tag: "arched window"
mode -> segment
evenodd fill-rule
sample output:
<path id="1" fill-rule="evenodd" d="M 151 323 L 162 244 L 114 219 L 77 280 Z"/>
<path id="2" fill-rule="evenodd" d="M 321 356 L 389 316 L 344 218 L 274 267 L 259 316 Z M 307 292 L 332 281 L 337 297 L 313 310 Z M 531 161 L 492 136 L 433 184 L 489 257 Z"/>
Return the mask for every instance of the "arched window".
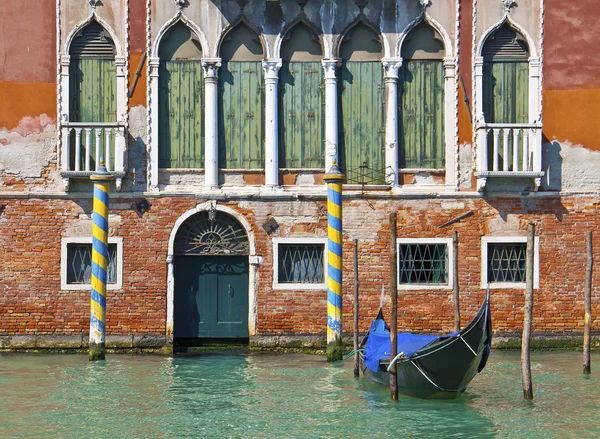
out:
<path id="1" fill-rule="evenodd" d="M 318 37 L 310 28 L 300 22 L 290 30 L 283 41 L 281 49 L 282 66 L 279 73 L 281 96 L 279 103 L 280 140 L 279 145 L 279 163 L 281 168 L 324 168 L 322 68 L 321 64 L 322 52 Z"/>
<path id="2" fill-rule="evenodd" d="M 528 123 L 529 87 L 529 51 L 524 37 L 512 28 L 509 24 L 505 23 L 487 38 L 482 50 L 483 62 L 483 110 L 486 123 Z"/>
<path id="3" fill-rule="evenodd" d="M 116 100 L 116 83 L 115 46 L 105 30 L 97 21 L 93 20 L 75 35 L 70 47 L 69 84 L 69 122 L 116 122 L 117 105 Z M 80 149 L 76 151 L 76 136 L 70 136 L 69 169 L 96 169 L 97 165 L 96 161 L 100 154 L 115 157 L 114 131 L 107 131 L 109 137 L 110 151 L 106 153 L 105 148 L 107 139 L 103 128 L 96 127 L 93 134 L 91 128 L 80 134 Z M 78 156 L 80 163 L 74 164 Z"/>
<path id="4" fill-rule="evenodd" d="M 422 169 L 443 169 L 445 165 L 444 118 L 444 72 L 443 59 L 445 54 L 443 42 L 438 33 L 425 22 L 422 22 L 407 35 L 402 47 L 402 56 L 403 62 L 399 75 L 398 121 L 399 125 L 399 168 Z"/>
<path id="5" fill-rule="evenodd" d="M 349 182 L 362 183 L 375 183 L 380 184 L 385 182 L 385 163 L 383 147 L 383 109 L 382 98 L 384 89 L 382 63 L 383 51 L 378 35 L 364 23 L 360 22 L 347 33 L 341 43 L 340 54 L 342 61 L 340 88 L 340 103 L 338 119 L 340 124 L 340 141 L 339 154 L 340 166 L 346 173 Z"/>
<path id="6" fill-rule="evenodd" d="M 204 136 L 203 73 L 201 64 L 202 52 L 200 43 L 190 29 L 179 21 L 165 33 L 159 47 L 159 168 L 204 168 Z"/>
<path id="7" fill-rule="evenodd" d="M 230 169 L 259 169 L 264 167 L 263 125 L 264 89 L 263 69 L 261 63 L 263 56 L 263 50 L 258 35 L 244 23 L 240 23 L 227 34 L 221 44 L 220 53 L 222 64 L 219 73 L 219 163 L 221 168 Z"/>

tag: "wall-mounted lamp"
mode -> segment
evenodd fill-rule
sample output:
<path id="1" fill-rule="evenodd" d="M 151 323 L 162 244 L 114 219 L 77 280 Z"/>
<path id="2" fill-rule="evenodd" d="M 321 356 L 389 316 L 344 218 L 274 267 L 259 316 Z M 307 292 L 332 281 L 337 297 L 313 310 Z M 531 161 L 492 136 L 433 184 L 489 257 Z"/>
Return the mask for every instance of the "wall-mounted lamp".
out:
<path id="1" fill-rule="evenodd" d="M 142 217 L 144 213 L 150 209 L 151 205 L 145 198 L 140 199 L 142 200 L 136 200 L 132 203 L 132 207 L 135 212 L 137 213 L 140 218 Z"/>
<path id="2" fill-rule="evenodd" d="M 272 234 L 273 233 L 278 229 L 279 225 L 275 219 L 276 218 L 271 217 L 268 221 L 263 224 L 263 228 L 268 235 Z"/>
<path id="3" fill-rule="evenodd" d="M 6 205 L 2 204 L 0 204 L 0 216 L 2 215 L 6 207 Z"/>

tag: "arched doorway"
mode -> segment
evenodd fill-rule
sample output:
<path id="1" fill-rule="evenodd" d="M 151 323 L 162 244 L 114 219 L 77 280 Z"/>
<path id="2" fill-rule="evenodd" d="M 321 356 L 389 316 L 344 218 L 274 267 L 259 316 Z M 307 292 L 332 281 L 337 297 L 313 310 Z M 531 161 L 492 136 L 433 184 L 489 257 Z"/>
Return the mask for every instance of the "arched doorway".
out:
<path id="1" fill-rule="evenodd" d="M 209 210 L 199 212 L 186 219 L 177 230 L 173 247 L 174 295 L 173 318 L 173 331 L 174 343 L 180 345 L 192 345 L 215 339 L 247 340 L 249 336 L 248 314 L 249 308 L 249 259 L 250 249 L 248 237 L 244 228 L 235 218 L 221 211 Z"/>

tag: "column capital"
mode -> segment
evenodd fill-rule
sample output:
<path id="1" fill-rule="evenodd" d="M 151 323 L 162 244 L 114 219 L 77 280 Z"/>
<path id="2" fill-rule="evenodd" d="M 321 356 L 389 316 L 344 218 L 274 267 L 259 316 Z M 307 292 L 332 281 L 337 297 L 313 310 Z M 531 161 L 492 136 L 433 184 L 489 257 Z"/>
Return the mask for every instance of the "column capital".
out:
<path id="1" fill-rule="evenodd" d="M 205 78 L 217 77 L 218 73 L 218 70 L 221 65 L 221 58 L 201 58 L 201 64 L 203 68 Z"/>
<path id="2" fill-rule="evenodd" d="M 385 79 L 398 79 L 398 71 L 402 65 L 403 59 L 401 58 L 382 58 L 382 63 L 385 73 Z"/>
<path id="3" fill-rule="evenodd" d="M 262 62 L 262 66 L 265 72 L 265 80 L 272 79 L 278 79 L 278 72 L 282 65 L 282 60 L 277 58 L 276 59 L 264 60 Z"/>
<path id="4" fill-rule="evenodd" d="M 325 79 L 336 79 L 336 68 L 340 66 L 341 64 L 341 60 L 337 59 L 323 59 L 322 62 L 321 61 L 324 71 Z"/>

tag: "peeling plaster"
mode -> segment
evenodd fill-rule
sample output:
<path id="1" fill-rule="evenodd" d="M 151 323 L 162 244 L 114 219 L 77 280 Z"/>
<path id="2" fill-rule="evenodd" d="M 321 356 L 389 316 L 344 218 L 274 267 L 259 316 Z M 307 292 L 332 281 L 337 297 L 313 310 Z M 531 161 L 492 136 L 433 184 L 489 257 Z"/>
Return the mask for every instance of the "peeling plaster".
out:
<path id="1" fill-rule="evenodd" d="M 4 128 L 0 130 L 0 172 L 17 175 L 24 178 L 40 178 L 44 170 L 55 157 L 56 131 L 55 121 L 45 114 L 35 117 L 25 116 L 15 128 L 9 131 Z"/>
<path id="2" fill-rule="evenodd" d="M 576 191 L 598 191 L 600 187 L 600 152 L 588 150 L 580 145 L 574 145 L 567 141 L 563 142 L 554 141 L 543 144 L 542 156 L 543 158 L 542 169 L 546 173 L 541 184 L 547 190 Z"/>

